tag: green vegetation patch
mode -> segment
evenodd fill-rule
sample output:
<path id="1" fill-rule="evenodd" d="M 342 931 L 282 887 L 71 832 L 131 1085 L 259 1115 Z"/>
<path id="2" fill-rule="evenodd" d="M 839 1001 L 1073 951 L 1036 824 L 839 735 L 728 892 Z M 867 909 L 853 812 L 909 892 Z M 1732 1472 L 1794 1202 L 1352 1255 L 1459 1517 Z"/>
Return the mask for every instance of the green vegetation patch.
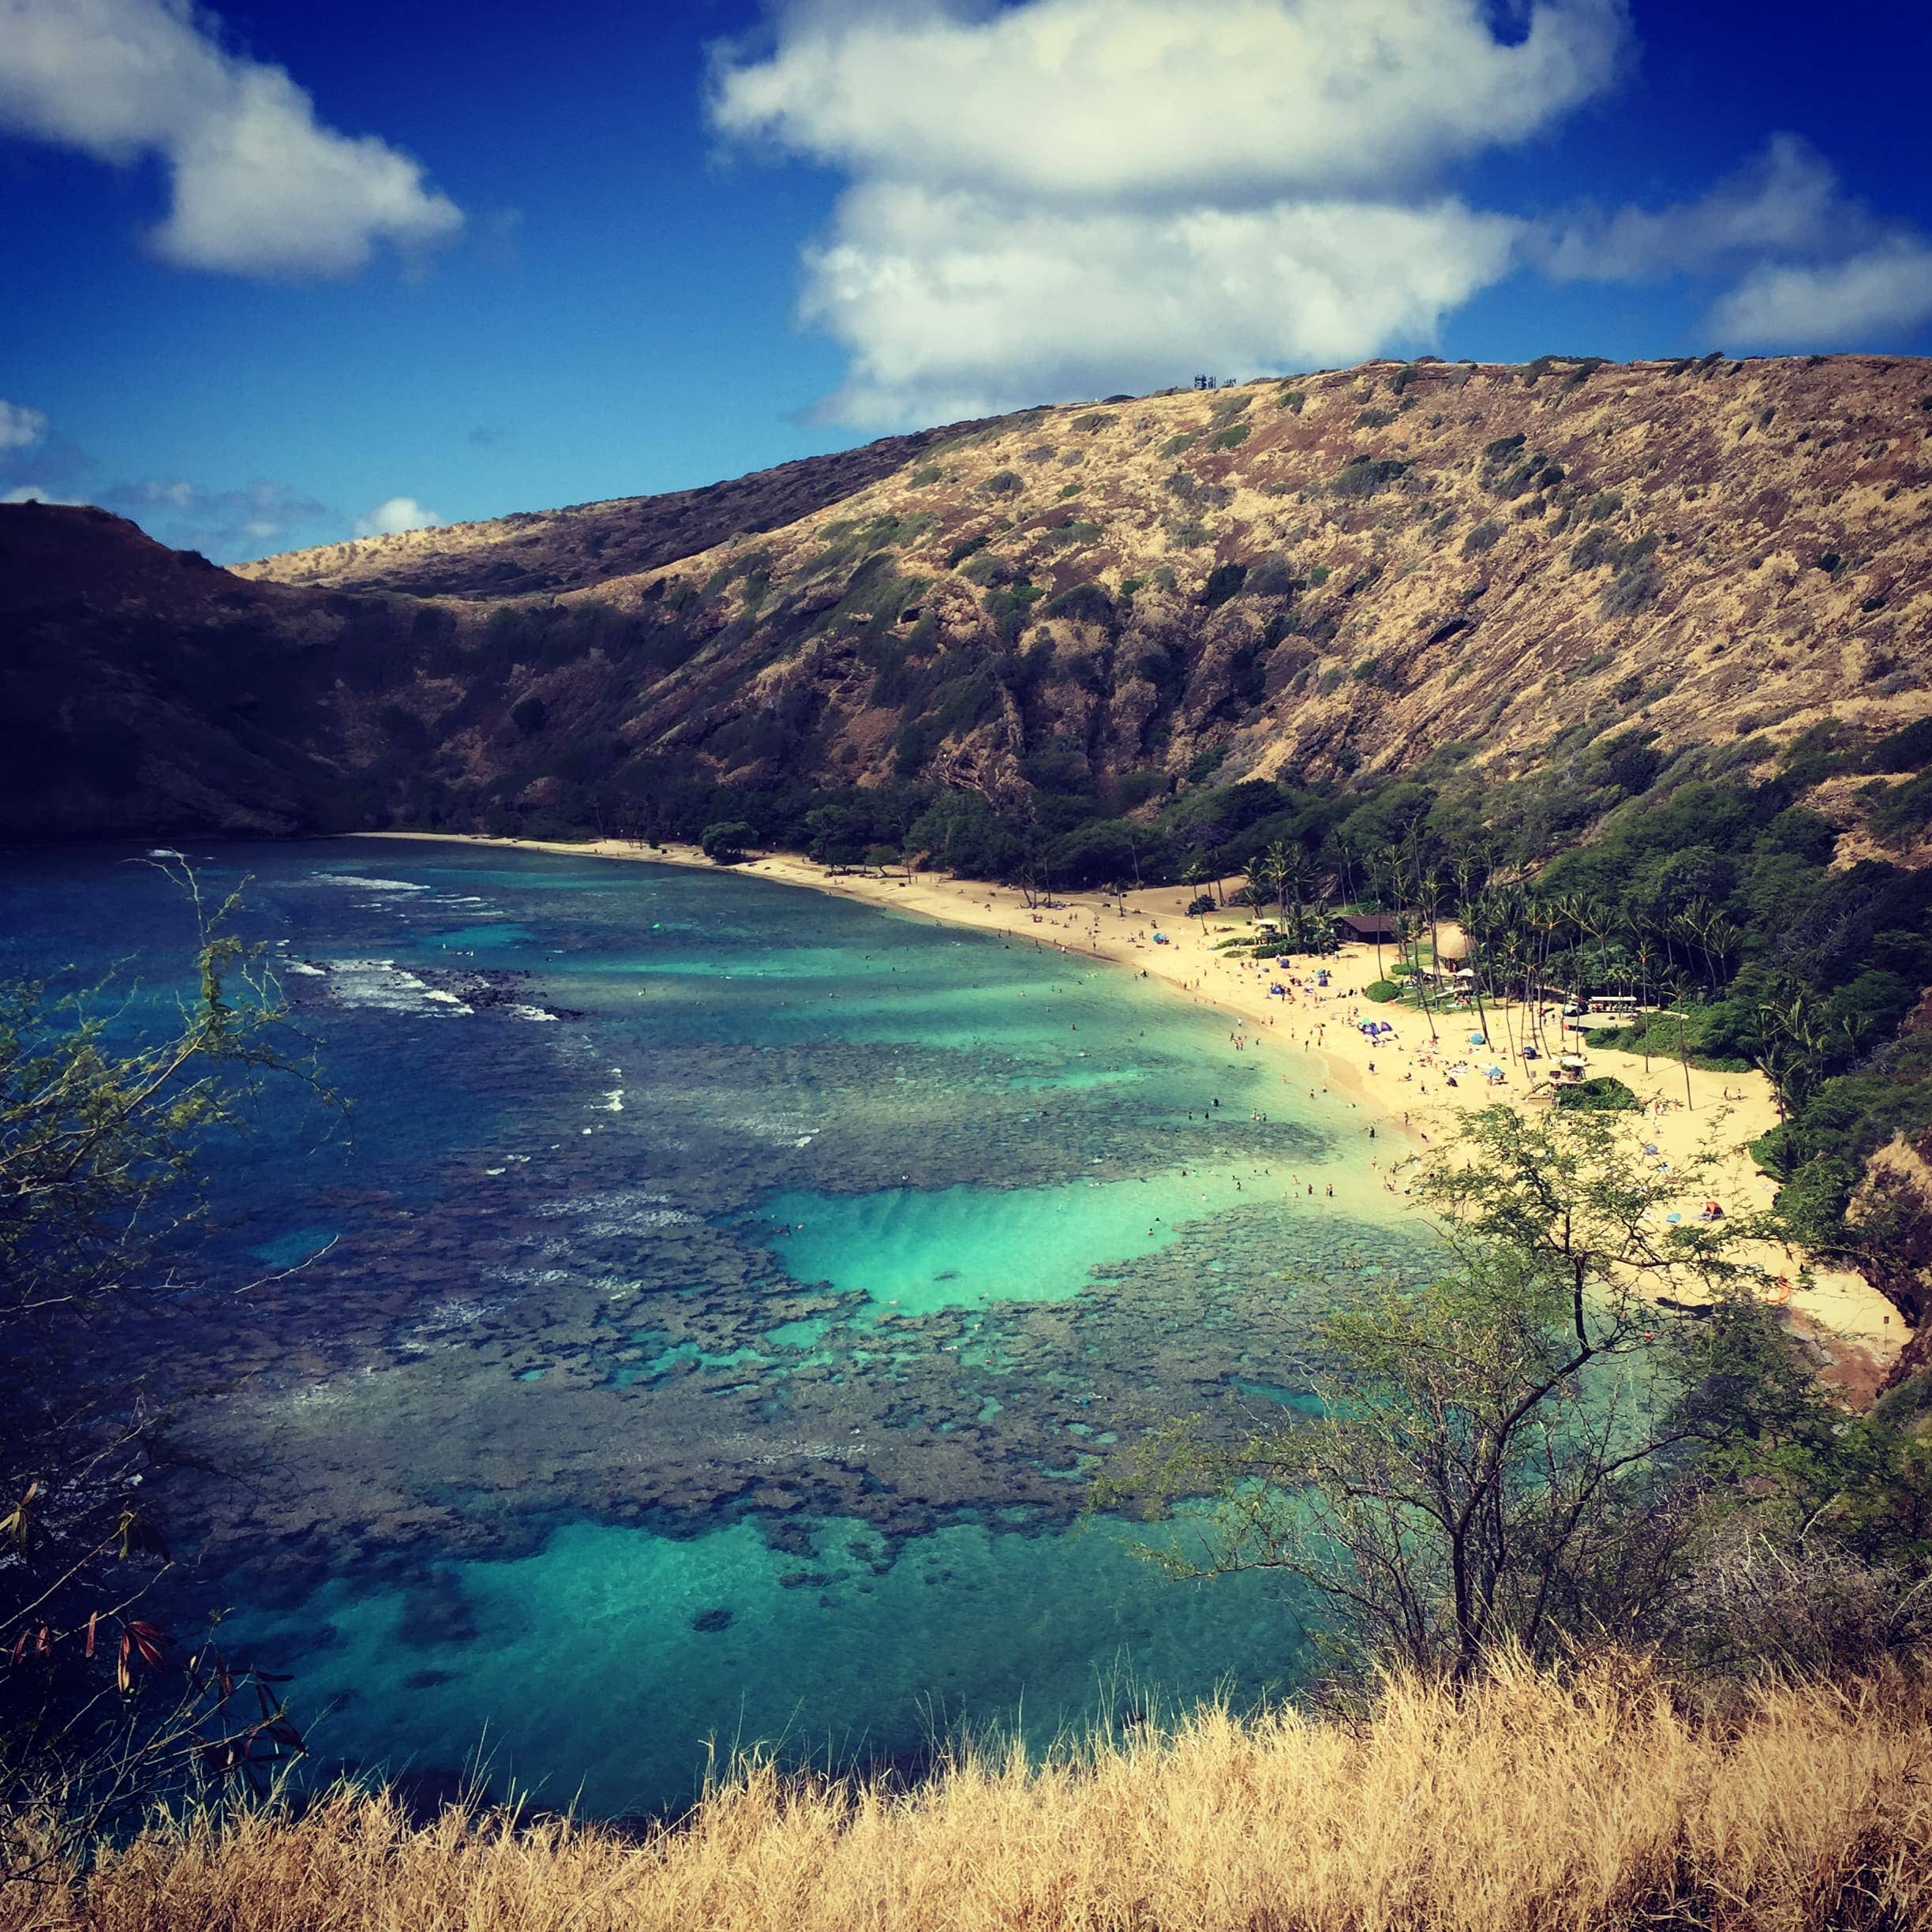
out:
<path id="1" fill-rule="evenodd" d="M 1334 477 L 1329 486 L 1332 494 L 1346 498 L 1367 498 L 1397 485 L 1413 466 L 1406 459 L 1359 457 L 1353 459 Z"/>
<path id="2" fill-rule="evenodd" d="M 1592 1111 L 1642 1112 L 1643 1104 L 1632 1089 L 1615 1076 L 1600 1076 L 1556 1091 L 1556 1103 L 1561 1107 Z"/>

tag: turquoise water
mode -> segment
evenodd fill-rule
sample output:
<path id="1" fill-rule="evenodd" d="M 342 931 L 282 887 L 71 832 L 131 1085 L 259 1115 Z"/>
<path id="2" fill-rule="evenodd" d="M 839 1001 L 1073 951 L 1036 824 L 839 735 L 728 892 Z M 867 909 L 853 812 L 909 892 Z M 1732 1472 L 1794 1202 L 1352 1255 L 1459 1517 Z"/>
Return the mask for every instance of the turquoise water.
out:
<path id="1" fill-rule="evenodd" d="M 895 1189 L 855 1196 L 784 1191 L 766 1201 L 762 1214 L 782 1229 L 772 1244 L 793 1276 L 920 1315 L 949 1307 L 983 1307 L 998 1301 L 1059 1301 L 1092 1289 L 1102 1268 L 1158 1252 L 1237 1200 L 1234 1172 L 1214 1168 L 1028 1189 L 963 1186 L 932 1191 Z M 1265 1185 L 1266 1170 L 1249 1178 Z"/>
<path id="2" fill-rule="evenodd" d="M 416 1595 L 326 1586 L 292 1623 L 262 1627 L 264 1644 L 296 1643 L 322 1619 L 329 1634 L 305 1667 L 301 1683 L 318 1753 L 349 1745 L 365 1763 L 379 1734 L 387 1768 L 447 1771 L 450 1740 L 468 1734 L 479 1706 L 492 1713 L 481 1753 L 499 1790 L 519 1783 L 564 1796 L 557 1766 L 576 1766 L 582 1805 L 606 1816 L 646 1810 L 701 1780 L 710 1753 L 762 1743 L 822 1768 L 913 1761 L 935 1740 L 978 1730 L 1050 1744 L 1068 1724 L 1195 1701 L 1236 1684 L 1248 1695 L 1290 1688 L 1304 1664 L 1305 1634 L 1258 1578 L 1148 1587 L 1151 1572 L 1133 1550 L 1148 1533 L 1105 1522 L 1046 1542 L 1015 1529 L 955 1524 L 895 1551 L 861 1519 L 829 1519 L 799 1549 L 775 1549 L 748 1521 L 683 1541 L 582 1522 L 560 1528 L 538 1555 L 466 1564 Z M 611 1747 L 586 1753 L 586 1732 L 610 1738 Z"/>
<path id="3" fill-rule="evenodd" d="M 181 1436 L 204 1470 L 177 1472 L 163 1497 L 187 1563 L 178 1614 L 228 1605 L 231 1646 L 296 1677 L 291 1695 L 331 1761 L 454 1773 L 488 1739 L 492 1777 L 612 1812 L 687 1802 L 708 1739 L 764 1743 L 822 1764 L 915 1756 L 935 1726 L 1017 1725 L 1036 1740 L 1089 1719 L 1126 1676 L 1135 1701 L 1264 1694 L 1304 1668 L 1303 1605 L 1265 1578 L 1182 1587 L 1129 1552 L 1138 1531 L 1080 1515 L 1091 1477 L 1151 1425 L 1180 1413 L 1233 1430 L 1306 1405 L 1310 1327 L 1341 1281 L 1425 1262 L 1369 1173 L 1361 1121 L 1288 1058 L 1230 1050 L 1223 1020 L 1091 963 L 729 874 L 415 843 L 328 842 L 192 853 L 208 894 L 238 886 L 325 1079 L 354 1101 L 350 1126 L 294 1091 L 264 1095 L 249 1134 L 223 1148 L 215 1198 L 221 1225 L 163 1318 L 103 1337 L 102 1374 L 150 1370 L 193 1391 Z M 134 1017 L 163 1011 L 192 941 L 185 905 L 153 870 L 103 853 L 17 856 L 0 864 L 0 970 L 119 975 Z"/>

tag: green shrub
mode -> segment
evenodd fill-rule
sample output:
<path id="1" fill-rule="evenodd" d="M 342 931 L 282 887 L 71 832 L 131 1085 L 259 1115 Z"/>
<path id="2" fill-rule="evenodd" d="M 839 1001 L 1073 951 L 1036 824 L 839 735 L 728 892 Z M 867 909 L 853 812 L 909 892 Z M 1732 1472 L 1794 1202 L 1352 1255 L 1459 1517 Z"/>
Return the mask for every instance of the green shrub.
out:
<path id="1" fill-rule="evenodd" d="M 1563 1107 L 1589 1111 L 1642 1111 L 1643 1104 L 1632 1089 L 1615 1076 L 1601 1076 L 1587 1080 L 1575 1086 L 1559 1088 L 1556 1095 L 1557 1104 Z"/>
<path id="2" fill-rule="evenodd" d="M 1919 719 L 1874 743 L 1863 761 L 1863 769 L 1871 773 L 1909 773 L 1919 771 L 1932 761 L 1932 717 Z"/>
<path id="3" fill-rule="evenodd" d="M 1478 554 L 1492 547 L 1503 533 L 1503 525 L 1492 521 L 1485 521 L 1474 526 L 1466 536 L 1462 548 L 1462 554 L 1466 557 Z"/>
<path id="4" fill-rule="evenodd" d="M 1354 427 L 1358 429 L 1372 429 L 1387 426 L 1396 420 L 1398 412 L 1379 406 L 1371 406 L 1362 409 L 1355 418 Z"/>
<path id="5" fill-rule="evenodd" d="M 1387 1003 L 1399 998 L 1403 989 L 1395 983 L 1384 978 L 1370 983 L 1364 990 L 1364 997 L 1375 1003 Z"/>
<path id="6" fill-rule="evenodd" d="M 1094 433 L 1114 422 L 1118 418 L 1103 411 L 1088 411 L 1073 419 L 1072 429 L 1083 433 Z"/>
<path id="7" fill-rule="evenodd" d="M 1222 451 L 1230 451 L 1238 447 L 1247 440 L 1251 432 L 1251 426 L 1245 423 L 1237 423 L 1225 429 L 1212 439 L 1211 447 Z"/>
<path id="8" fill-rule="evenodd" d="M 519 701 L 511 710 L 511 721 L 519 735 L 525 737 L 533 736 L 542 730 L 547 721 L 547 706 L 541 698 L 533 695 Z"/>
<path id="9" fill-rule="evenodd" d="M 1578 572 L 1590 571 L 1616 560 L 1621 548 L 1610 531 L 1600 526 L 1588 530 L 1571 549 L 1569 561 L 1572 570 Z"/>
<path id="10" fill-rule="evenodd" d="M 1093 522 L 1070 518 L 1065 522 L 1042 533 L 1041 541 L 1050 548 L 1094 542 L 1101 534 L 1101 526 Z"/>
<path id="11" fill-rule="evenodd" d="M 1160 455 L 1164 458 L 1173 458 L 1183 452 L 1196 441 L 1198 432 L 1184 432 L 1174 436 L 1161 446 Z"/>
<path id="12" fill-rule="evenodd" d="M 1624 549 L 1619 558 L 1616 574 L 1600 598 L 1600 613 L 1608 620 L 1633 616 L 1657 601 L 1661 590 L 1661 575 L 1653 556 L 1661 541 L 1653 533 L 1641 537 Z"/>
<path id="13" fill-rule="evenodd" d="M 1607 490 L 1598 492 L 1591 499 L 1586 511 L 1588 520 L 1593 522 L 1602 522 L 1623 507 L 1623 499 L 1617 492 Z"/>
<path id="14" fill-rule="evenodd" d="M 994 472 L 979 485 L 982 492 L 998 497 L 1009 496 L 1020 493 L 1024 489 L 1024 479 L 1016 472 L 1008 468 Z"/>
<path id="15" fill-rule="evenodd" d="M 1086 582 L 1070 586 L 1043 605 L 1040 614 L 1044 618 L 1059 618 L 1105 626 L 1113 623 L 1116 613 L 1113 600 L 1103 586 Z"/>
<path id="16" fill-rule="evenodd" d="M 1083 492 L 1084 485 L 1079 482 L 1072 482 L 1062 486 L 1058 493 L 1058 500 L 1063 502 Z"/>
<path id="17" fill-rule="evenodd" d="M 1332 493 L 1342 497 L 1365 498 L 1378 493 L 1398 482 L 1411 466 L 1408 460 L 1390 458 L 1359 457 L 1351 459 L 1335 477 L 1330 485 Z"/>
<path id="18" fill-rule="evenodd" d="M 1926 771 L 1887 789 L 1870 811 L 1872 828 L 1884 837 L 1896 837 L 1917 831 L 1932 821 L 1932 771 Z"/>
<path id="19" fill-rule="evenodd" d="M 915 488 L 924 488 L 941 481 L 942 473 L 939 466 L 934 464 L 925 464 L 913 471 L 908 478 L 909 486 Z"/>
<path id="20" fill-rule="evenodd" d="M 1306 400 L 1305 391 L 1291 386 L 1284 386 L 1275 399 L 1275 406 L 1297 415 L 1301 413 Z"/>

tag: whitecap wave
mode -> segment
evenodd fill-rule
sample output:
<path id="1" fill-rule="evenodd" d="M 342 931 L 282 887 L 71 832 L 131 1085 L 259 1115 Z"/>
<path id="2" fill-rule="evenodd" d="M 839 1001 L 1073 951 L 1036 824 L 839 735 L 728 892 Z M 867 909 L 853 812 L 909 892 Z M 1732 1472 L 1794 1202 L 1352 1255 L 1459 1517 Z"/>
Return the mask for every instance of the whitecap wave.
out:
<path id="1" fill-rule="evenodd" d="M 470 1016 L 474 1010 L 454 994 L 431 988 L 423 979 L 385 960 L 352 959 L 329 961 L 330 993 L 343 1005 L 436 1016 Z"/>
<path id="2" fill-rule="evenodd" d="M 418 883 L 367 876 L 358 874 L 319 872 L 310 874 L 308 883 L 331 886 L 383 893 L 428 892 L 432 889 Z"/>

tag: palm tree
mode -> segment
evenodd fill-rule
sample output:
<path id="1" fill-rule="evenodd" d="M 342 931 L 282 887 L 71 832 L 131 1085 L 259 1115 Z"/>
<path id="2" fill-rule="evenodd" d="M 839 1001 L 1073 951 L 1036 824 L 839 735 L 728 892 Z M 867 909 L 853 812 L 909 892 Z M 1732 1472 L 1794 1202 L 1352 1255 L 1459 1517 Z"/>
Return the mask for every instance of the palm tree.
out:
<path id="1" fill-rule="evenodd" d="M 1247 899 L 1250 912 L 1251 925 L 1254 923 L 1259 904 L 1266 902 L 1274 890 L 1274 873 L 1266 854 L 1256 854 L 1242 869 L 1242 875 L 1245 882 L 1245 895 Z"/>
<path id="2" fill-rule="evenodd" d="M 1688 1008 L 1692 987 L 1687 974 L 1672 976 L 1670 990 L 1676 1004 L 1676 1042 L 1686 1090 L 1686 1109 L 1694 1110 L 1688 1065 Z"/>
<path id="3" fill-rule="evenodd" d="M 1205 877 L 1205 869 L 1199 856 L 1191 856 L 1181 874 L 1182 883 L 1189 889 L 1189 899 L 1191 904 L 1200 897 L 1196 889 Z M 1206 915 L 1204 909 L 1199 914 L 1204 937 L 1207 932 Z"/>
<path id="4" fill-rule="evenodd" d="M 1364 858 L 1365 889 L 1370 901 L 1370 912 L 1379 915 L 1393 908 L 1387 902 L 1385 881 L 1392 878 L 1392 873 L 1385 870 L 1386 856 Z M 1386 978 L 1383 960 L 1383 938 L 1379 922 L 1375 938 L 1377 980 Z"/>
<path id="5" fill-rule="evenodd" d="M 1492 1030 L 1483 998 L 1483 978 L 1489 961 L 1486 934 L 1488 926 L 1488 900 L 1470 896 L 1470 871 L 1466 861 L 1458 869 L 1458 913 L 1470 946 L 1465 957 L 1473 973 L 1471 985 L 1485 1042 L 1492 1039 Z M 1514 1043 L 1507 1024 L 1506 995 L 1505 1009 L 1505 1030 L 1511 1058 L 1515 1057 Z"/>
<path id="6" fill-rule="evenodd" d="M 1636 992 L 1640 1007 L 1648 1008 L 1650 1003 L 1648 994 L 1657 970 L 1657 958 L 1649 935 L 1633 920 L 1631 929 L 1638 934 L 1638 942 L 1632 955 L 1636 977 Z M 1649 1029 L 1647 1020 L 1640 1035 L 1647 1076 L 1650 1052 Z"/>
<path id="7" fill-rule="evenodd" d="M 1801 1111 L 1817 1086 L 1832 1035 L 1821 1014 L 1803 987 L 1790 982 L 1758 1008 L 1758 1059 L 1772 1081 L 1781 1122 Z"/>
<path id="8" fill-rule="evenodd" d="M 1290 895 L 1294 902 L 1293 936 L 1297 948 L 1303 944 L 1305 937 L 1302 901 L 1304 891 L 1312 881 L 1314 871 L 1304 848 L 1280 841 L 1269 848 L 1267 859 L 1276 882 L 1279 908 L 1286 927 Z"/>
<path id="9" fill-rule="evenodd" d="M 1430 934 L 1432 953 L 1430 973 L 1438 990 L 1442 968 L 1440 941 L 1440 913 L 1443 882 L 1440 874 L 1432 869 L 1420 877 L 1418 882 L 1421 908 Z M 1432 1043 L 1437 1037 L 1428 990 L 1424 992 L 1424 1009 L 1429 1020 Z"/>

